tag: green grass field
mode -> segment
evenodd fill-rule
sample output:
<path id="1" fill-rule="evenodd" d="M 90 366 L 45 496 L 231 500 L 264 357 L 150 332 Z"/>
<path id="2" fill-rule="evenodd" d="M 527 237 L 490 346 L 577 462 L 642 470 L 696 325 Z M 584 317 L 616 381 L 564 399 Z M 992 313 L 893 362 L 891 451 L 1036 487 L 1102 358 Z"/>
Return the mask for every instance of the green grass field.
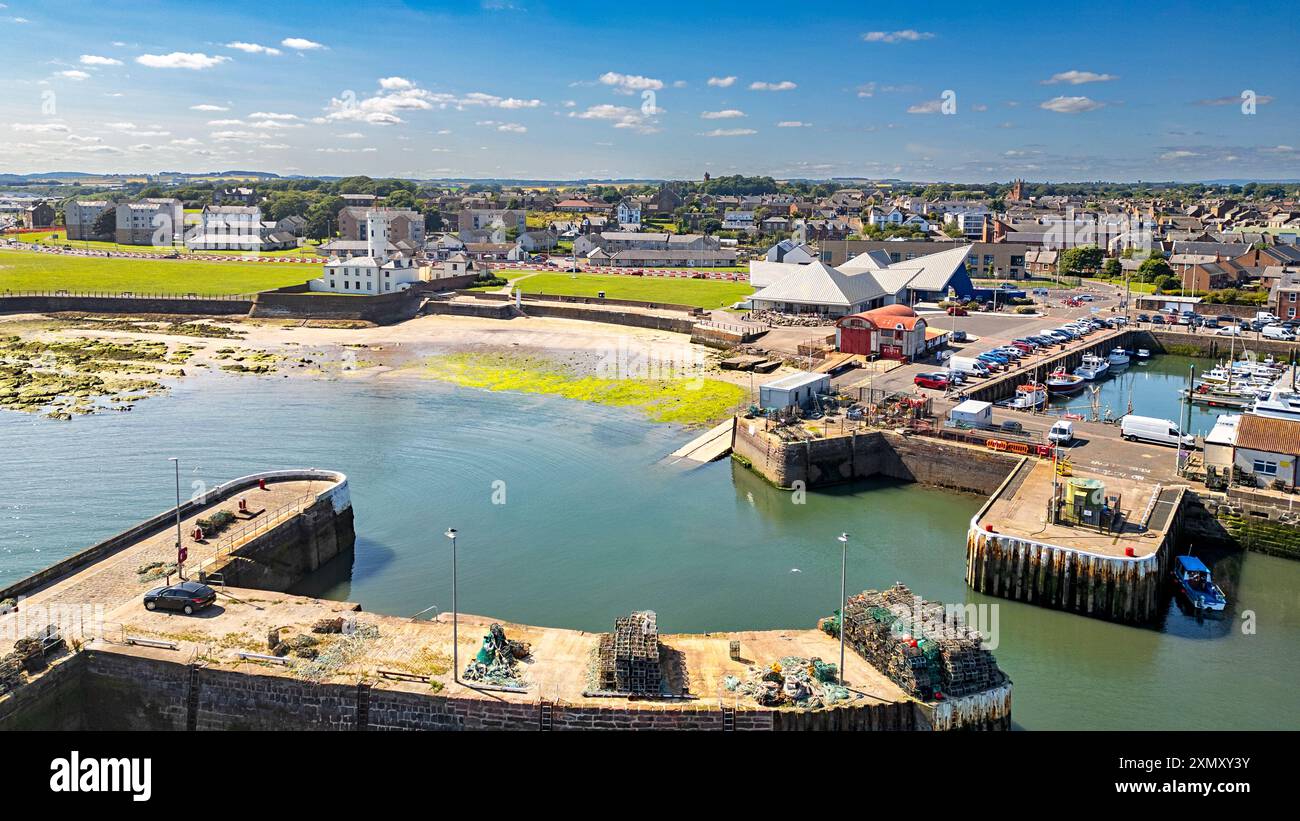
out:
<path id="1" fill-rule="evenodd" d="M 710 309 L 726 307 L 750 295 L 755 290 L 747 283 L 673 278 L 559 273 L 540 273 L 519 279 L 518 286 L 526 294 L 546 294 L 568 296 L 596 296 L 598 291 L 604 291 L 608 298 L 680 304 Z"/>
<path id="2" fill-rule="evenodd" d="M 299 284 L 319 275 L 321 269 L 313 265 L 297 264 L 149 260 L 70 256 L 35 252 L 2 250 L 0 254 L 0 292 L 43 291 L 66 290 L 70 292 L 239 294 Z"/>
<path id="3" fill-rule="evenodd" d="M 157 250 L 161 252 L 175 250 L 183 256 L 190 255 L 190 251 L 182 247 L 171 249 L 155 249 L 150 246 L 124 245 L 113 242 L 80 240 L 68 242 L 65 231 L 54 231 L 47 230 L 25 232 L 15 236 L 20 242 L 49 246 L 57 246 L 70 245 L 76 248 L 83 249 L 139 253 Z M 311 256 L 315 253 L 314 248 L 317 243 L 311 242 L 307 247 L 262 252 L 261 256 Z M 246 252 L 234 250 L 218 250 L 197 252 L 206 255 L 225 255 L 232 256 L 244 254 Z"/>

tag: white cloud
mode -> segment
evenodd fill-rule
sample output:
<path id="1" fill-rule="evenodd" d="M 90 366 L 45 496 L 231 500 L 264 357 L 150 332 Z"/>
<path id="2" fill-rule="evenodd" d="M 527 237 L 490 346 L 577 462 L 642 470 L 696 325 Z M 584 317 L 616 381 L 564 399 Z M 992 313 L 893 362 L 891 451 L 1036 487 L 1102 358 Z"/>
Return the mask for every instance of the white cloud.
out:
<path id="1" fill-rule="evenodd" d="M 1058 96 L 1040 104 L 1041 108 L 1059 113 L 1080 113 L 1094 110 L 1103 107 L 1104 103 L 1093 100 L 1085 96 Z"/>
<path id="2" fill-rule="evenodd" d="M 907 113 L 912 114 L 933 114 L 941 112 L 943 102 L 940 98 L 913 105 L 907 108 Z"/>
<path id="3" fill-rule="evenodd" d="M 574 111 L 569 113 L 569 117 L 587 120 L 597 120 L 610 122 L 615 128 L 635 130 L 640 133 L 654 133 L 659 130 L 654 126 L 651 116 L 662 113 L 662 109 L 655 108 L 649 111 L 634 109 L 627 107 L 608 104 L 594 105 L 581 112 Z"/>
<path id="4" fill-rule="evenodd" d="M 30 133 L 66 133 L 70 131 L 69 127 L 60 123 L 14 123 L 10 127 L 16 131 Z"/>
<path id="5" fill-rule="evenodd" d="M 229 111 L 228 107 L 211 104 L 198 104 L 189 107 L 192 110 L 206 112 L 220 112 Z"/>
<path id="6" fill-rule="evenodd" d="M 893 31 L 873 31 L 864 33 L 861 38 L 867 42 L 893 44 L 903 42 L 913 42 L 932 39 L 936 35 L 930 32 L 923 32 L 912 29 Z"/>
<path id="7" fill-rule="evenodd" d="M 1200 154 L 1196 152 L 1188 150 L 1171 150 L 1160 155 L 1159 159 L 1163 161 L 1173 161 L 1192 158 L 1200 156 Z"/>
<path id="8" fill-rule="evenodd" d="M 727 137 L 752 135 L 757 133 L 755 129 L 738 128 L 736 129 L 716 129 L 712 131 L 702 133 L 700 136 L 708 137 L 712 138 L 717 137 Z"/>
<path id="9" fill-rule="evenodd" d="M 701 112 L 700 117 L 704 119 L 712 120 L 717 119 L 723 119 L 742 118 L 746 116 L 744 112 L 736 109 L 727 109 L 725 110 Z"/>
<path id="10" fill-rule="evenodd" d="M 358 132 L 350 132 L 338 134 L 336 136 L 341 139 L 365 139 L 365 134 Z"/>
<path id="11" fill-rule="evenodd" d="M 527 132 L 527 128 L 521 124 L 515 123 L 502 123 L 497 126 L 497 130 L 502 132 L 523 134 Z"/>
<path id="12" fill-rule="evenodd" d="M 203 144 L 200 140 L 190 137 L 192 138 L 176 139 L 171 140 L 169 144 L 180 147 L 196 147 Z"/>
<path id="13" fill-rule="evenodd" d="M 393 76 L 379 79 L 379 87 L 384 90 L 394 91 L 410 89 L 415 87 L 414 83 L 405 78 L 397 76 Z"/>
<path id="14" fill-rule="evenodd" d="M 797 85 L 792 81 L 787 80 L 773 83 L 757 81 L 752 83 L 749 87 L 750 90 L 763 91 L 784 91 L 796 89 Z"/>
<path id="15" fill-rule="evenodd" d="M 301 51 L 321 49 L 326 47 L 321 44 L 304 38 L 296 37 L 290 37 L 281 41 L 281 45 L 285 47 L 295 49 Z"/>
<path id="16" fill-rule="evenodd" d="M 244 125 L 244 120 L 228 118 L 226 119 L 221 119 L 211 120 L 207 122 L 207 125 L 212 126 L 223 126 Z"/>
<path id="17" fill-rule="evenodd" d="M 83 81 L 90 78 L 90 74 L 86 72 L 78 70 L 67 70 L 58 72 L 57 75 L 66 79 L 77 81 Z"/>
<path id="18" fill-rule="evenodd" d="M 471 92 L 458 101 L 460 105 L 481 105 L 509 110 L 531 108 L 536 108 L 542 106 L 542 101 L 535 99 L 504 98 L 482 92 Z"/>
<path id="19" fill-rule="evenodd" d="M 270 56 L 277 56 L 283 53 L 278 49 L 255 43 L 238 41 L 235 41 L 224 44 L 228 48 L 238 50 L 252 54 L 256 54 L 261 53 Z"/>
<path id="20" fill-rule="evenodd" d="M 256 112 L 248 115 L 249 119 L 276 120 L 282 120 L 287 121 L 300 119 L 297 115 L 284 113 L 264 112 Z"/>
<path id="21" fill-rule="evenodd" d="M 612 86 L 617 93 L 630 94 L 640 91 L 649 90 L 661 90 L 665 84 L 660 80 L 639 75 L 628 75 L 615 72 L 606 72 L 599 77 L 599 82 L 605 85 Z"/>
<path id="22" fill-rule="evenodd" d="M 165 55 L 153 54 L 145 54 L 137 57 L 135 62 L 151 68 L 201 70 L 214 67 L 230 60 L 227 56 L 201 54 L 200 53 L 173 52 Z"/>
<path id="23" fill-rule="evenodd" d="M 79 57 L 79 62 L 84 65 L 101 66 L 119 66 L 123 64 L 122 61 L 110 57 L 95 55 L 84 54 Z"/>
<path id="24" fill-rule="evenodd" d="M 796 128 L 811 127 L 812 123 L 800 121 L 782 121 L 777 123 L 777 126 L 781 128 Z"/>
<path id="25" fill-rule="evenodd" d="M 1096 82 L 1105 82 L 1120 79 L 1115 75 L 1075 70 L 1071 70 L 1053 74 L 1050 79 L 1040 82 L 1044 85 L 1049 85 L 1063 83 L 1074 85 Z"/>
<path id="26" fill-rule="evenodd" d="M 727 76 L 723 77 L 710 77 L 707 82 L 708 86 L 726 88 L 731 86 L 736 82 L 737 78 L 736 76 Z"/>

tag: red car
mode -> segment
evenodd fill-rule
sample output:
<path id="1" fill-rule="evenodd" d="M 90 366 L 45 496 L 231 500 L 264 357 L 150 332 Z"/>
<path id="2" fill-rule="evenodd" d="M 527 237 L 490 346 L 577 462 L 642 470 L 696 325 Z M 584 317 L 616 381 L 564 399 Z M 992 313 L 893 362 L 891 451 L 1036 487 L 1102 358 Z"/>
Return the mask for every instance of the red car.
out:
<path id="1" fill-rule="evenodd" d="M 949 379 L 946 373 L 920 373 L 914 379 L 914 384 L 921 387 L 935 389 L 944 390 L 948 388 L 949 384 Z"/>
<path id="2" fill-rule="evenodd" d="M 961 306 L 951 306 L 947 308 L 947 314 L 953 316 L 967 316 L 968 312 L 966 308 Z"/>

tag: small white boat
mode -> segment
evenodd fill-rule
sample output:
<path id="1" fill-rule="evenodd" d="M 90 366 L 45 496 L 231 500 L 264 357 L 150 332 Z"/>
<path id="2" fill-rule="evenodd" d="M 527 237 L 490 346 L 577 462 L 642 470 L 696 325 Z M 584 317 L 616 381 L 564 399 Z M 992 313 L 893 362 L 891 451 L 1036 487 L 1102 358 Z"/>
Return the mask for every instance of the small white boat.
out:
<path id="1" fill-rule="evenodd" d="M 1121 347 L 1117 347 L 1108 354 L 1107 360 L 1110 366 L 1114 368 L 1119 368 L 1126 367 L 1130 362 L 1130 358 L 1128 352 Z"/>
<path id="2" fill-rule="evenodd" d="M 1089 381 L 1094 381 L 1102 377 L 1109 369 L 1109 364 L 1107 360 L 1099 356 L 1091 354 L 1085 354 L 1082 358 L 1081 364 L 1075 369 L 1074 373 Z"/>
<path id="3" fill-rule="evenodd" d="M 1031 410 L 1042 407 L 1047 402 L 1047 387 L 1041 383 L 1026 383 L 1017 387 L 1015 396 L 1006 406 L 1014 409 Z"/>
<path id="4" fill-rule="evenodd" d="M 1136 352 L 1137 359 L 1142 360 L 1148 360 L 1151 354 L 1149 350 L 1144 348 L 1139 348 Z"/>

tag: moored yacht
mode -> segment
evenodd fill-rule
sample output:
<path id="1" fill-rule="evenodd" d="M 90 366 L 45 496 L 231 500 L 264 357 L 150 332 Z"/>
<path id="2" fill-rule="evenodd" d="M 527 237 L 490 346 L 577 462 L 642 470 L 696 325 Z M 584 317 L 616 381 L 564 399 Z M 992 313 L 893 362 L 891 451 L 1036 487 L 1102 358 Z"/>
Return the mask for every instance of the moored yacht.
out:
<path id="1" fill-rule="evenodd" d="M 1300 392 L 1289 391 L 1275 387 L 1266 397 L 1256 398 L 1253 407 L 1253 413 L 1262 416 L 1300 421 Z"/>
<path id="2" fill-rule="evenodd" d="M 1107 358 L 1108 364 L 1114 368 L 1122 368 L 1127 366 L 1130 362 L 1130 357 L 1127 351 L 1121 347 L 1115 347 L 1109 354 Z"/>
<path id="3" fill-rule="evenodd" d="M 1107 360 L 1099 356 L 1091 354 L 1086 354 L 1082 357 L 1081 364 L 1074 371 L 1075 374 L 1086 380 L 1091 381 L 1097 380 L 1109 370 L 1109 364 Z"/>

